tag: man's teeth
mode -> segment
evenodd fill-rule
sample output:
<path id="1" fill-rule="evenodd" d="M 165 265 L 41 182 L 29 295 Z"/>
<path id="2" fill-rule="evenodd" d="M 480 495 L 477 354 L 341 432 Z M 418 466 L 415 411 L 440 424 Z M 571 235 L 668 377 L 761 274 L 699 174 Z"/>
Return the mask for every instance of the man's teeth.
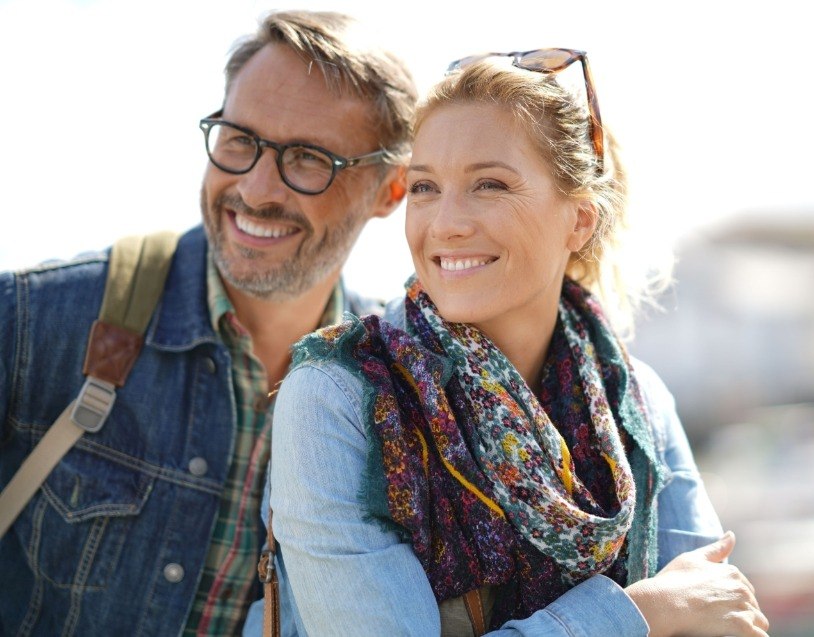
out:
<path id="1" fill-rule="evenodd" d="M 440 260 L 440 265 L 443 270 L 452 271 L 459 271 L 485 265 L 491 262 L 493 260 L 488 258 L 470 259 L 454 259 L 441 257 Z"/>
<path id="2" fill-rule="evenodd" d="M 235 221 L 238 228 L 243 232 L 252 236 L 264 238 L 277 238 L 289 235 L 295 233 L 298 229 L 290 227 L 275 227 L 269 228 L 253 222 L 243 215 L 235 215 Z"/>

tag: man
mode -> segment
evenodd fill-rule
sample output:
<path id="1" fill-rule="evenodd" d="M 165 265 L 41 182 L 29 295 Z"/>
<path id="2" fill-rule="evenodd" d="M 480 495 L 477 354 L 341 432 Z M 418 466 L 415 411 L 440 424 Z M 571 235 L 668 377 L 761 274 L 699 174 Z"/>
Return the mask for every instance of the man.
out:
<path id="1" fill-rule="evenodd" d="M 417 93 L 409 73 L 389 53 L 356 45 L 350 19 L 333 13 L 279 12 L 268 15 L 255 36 L 239 43 L 227 63 L 225 100 L 222 109 L 201 122 L 210 159 L 201 190 L 203 225 L 181 237 L 159 305 L 146 332 L 144 347 L 101 432 L 85 434 L 60 462 L 0 542 L 0 634 L 125 635 L 236 634 L 250 604 L 261 595 L 254 572 L 264 537 L 259 511 L 270 438 L 269 397 L 287 370 L 290 344 L 318 326 L 339 321 L 343 310 L 364 312 L 367 306 L 342 290 L 340 270 L 366 220 L 390 214 L 404 196 L 404 165 L 409 149 L 409 125 Z M 0 487 L 4 487 L 34 446 L 83 385 L 82 364 L 89 330 L 99 311 L 107 269 L 107 254 L 0 277 Z"/>

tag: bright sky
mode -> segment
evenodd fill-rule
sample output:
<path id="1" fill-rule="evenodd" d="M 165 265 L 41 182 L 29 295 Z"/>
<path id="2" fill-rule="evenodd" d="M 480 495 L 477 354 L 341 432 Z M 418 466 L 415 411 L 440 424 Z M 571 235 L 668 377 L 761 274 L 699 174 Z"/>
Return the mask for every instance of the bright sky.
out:
<path id="1" fill-rule="evenodd" d="M 363 20 L 409 63 L 422 90 L 441 77 L 448 61 L 483 50 L 507 51 L 559 46 L 588 50 L 604 120 L 620 139 L 631 176 L 633 212 L 651 229 L 668 238 L 720 217 L 742 211 L 814 213 L 812 91 L 809 77 L 813 61 L 809 21 L 797 0 L 756 3 L 688 0 L 674 3 L 585 0 L 581 2 L 450 2 L 419 0 L 403 3 L 348 0 L 329 2 L 294 0 L 282 6 L 345 11 Z M 236 37 L 254 30 L 259 16 L 275 5 L 260 1 L 73 0 L 0 0 L 0 140 L 0 269 L 16 268 L 104 247 L 121 235 L 165 228 L 184 229 L 199 222 L 198 190 L 206 159 L 197 121 L 221 105 L 225 56 Z M 397 295 L 411 267 L 402 234 L 403 208 L 389 219 L 369 223 L 345 271 L 350 284 L 361 291 L 382 296 Z"/>

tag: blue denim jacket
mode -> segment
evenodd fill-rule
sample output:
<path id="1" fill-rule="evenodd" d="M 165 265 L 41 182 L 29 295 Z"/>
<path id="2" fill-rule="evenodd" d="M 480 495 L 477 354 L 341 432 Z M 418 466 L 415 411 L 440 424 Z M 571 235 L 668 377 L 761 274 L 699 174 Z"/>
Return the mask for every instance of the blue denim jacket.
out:
<path id="1" fill-rule="evenodd" d="M 177 635 L 182 631 L 196 591 L 218 511 L 219 499 L 231 459 L 236 417 L 228 351 L 212 329 L 206 295 L 206 240 L 201 226 L 181 237 L 160 304 L 146 332 L 144 347 L 101 432 L 85 435 L 57 466 L 0 543 L 0 635 Z M 90 327 L 99 312 L 107 269 L 106 253 L 0 276 L 0 488 L 4 487 L 49 426 L 76 396 L 83 383 L 82 366 Z M 258 533 L 266 534 L 258 516 Z"/>
<path id="2" fill-rule="evenodd" d="M 439 609 L 425 574 L 411 547 L 366 518 L 357 497 L 365 467 L 367 445 L 364 432 L 361 381 L 336 363 L 322 360 L 307 362 L 290 372 L 276 399 L 270 475 L 270 501 L 274 516 L 283 636 L 400 635 L 432 636 L 440 634 Z M 637 360 L 633 364 L 654 424 L 658 453 L 666 469 L 667 484 L 659 496 L 659 569 L 681 552 L 694 549 L 721 537 L 721 527 L 701 481 L 687 440 L 676 413 L 673 399 L 654 371 Z M 511 621 L 489 635 L 539 637 L 645 637 L 649 631 L 646 622 L 621 586 L 599 574 L 576 586 L 549 606 L 523 620 Z M 243 630 L 246 636 L 261 636 L 262 604 L 253 605 Z M 389 309 L 387 318 L 402 326 L 398 305 Z"/>

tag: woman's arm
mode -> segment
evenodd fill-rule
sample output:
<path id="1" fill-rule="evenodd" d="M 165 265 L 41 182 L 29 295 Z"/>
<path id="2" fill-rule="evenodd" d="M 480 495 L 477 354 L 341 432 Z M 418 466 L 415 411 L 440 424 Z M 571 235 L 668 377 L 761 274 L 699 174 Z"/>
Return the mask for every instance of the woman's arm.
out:
<path id="1" fill-rule="evenodd" d="M 425 574 L 409 544 L 402 543 L 394 532 L 383 530 L 377 522 L 368 519 L 358 499 L 366 464 L 367 443 L 362 422 L 362 385 L 343 368 L 323 363 L 299 367 L 287 377 L 277 398 L 274 415 L 271 468 L 273 527 L 300 617 L 310 635 L 438 635 L 441 629 L 437 604 Z M 602 637 L 609 635 L 645 636 L 648 629 L 637 608 L 618 585 L 603 576 L 594 576 L 527 619 L 508 622 L 502 629 L 489 634 L 500 637 L 569 637 L 575 634 Z"/>
<path id="2" fill-rule="evenodd" d="M 676 411 L 674 398 L 653 369 L 638 360 L 634 360 L 634 367 L 639 385 L 652 420 L 657 449 L 666 469 L 666 486 L 658 496 L 658 514 L 659 526 L 658 539 L 659 553 L 658 566 L 659 570 L 680 554 L 709 544 L 719 539 L 724 532 L 704 486 L 684 430 Z"/>
<path id="3" fill-rule="evenodd" d="M 657 445 L 663 456 L 667 471 L 667 483 L 658 499 L 659 531 L 659 571 L 657 575 L 627 587 L 626 591 L 639 608 L 650 626 L 652 637 L 663 637 L 673 635 L 728 635 L 750 637 L 766 637 L 768 622 L 760 610 L 751 583 L 736 567 L 725 563 L 734 546 L 734 536 L 730 533 L 723 537 L 721 525 L 704 487 L 685 433 L 677 414 L 673 397 L 653 370 L 639 361 L 635 361 L 637 377 L 652 416 Z"/>
<path id="4" fill-rule="evenodd" d="M 302 622 L 310 635 L 439 635 L 440 621 L 434 596 L 423 569 L 408 544 L 402 543 L 393 531 L 384 531 L 376 522 L 368 519 L 359 499 L 366 464 L 367 444 L 361 419 L 363 397 L 360 383 L 341 367 L 304 365 L 291 373 L 283 384 L 275 402 L 271 464 L 271 499 L 273 528 Z"/>

